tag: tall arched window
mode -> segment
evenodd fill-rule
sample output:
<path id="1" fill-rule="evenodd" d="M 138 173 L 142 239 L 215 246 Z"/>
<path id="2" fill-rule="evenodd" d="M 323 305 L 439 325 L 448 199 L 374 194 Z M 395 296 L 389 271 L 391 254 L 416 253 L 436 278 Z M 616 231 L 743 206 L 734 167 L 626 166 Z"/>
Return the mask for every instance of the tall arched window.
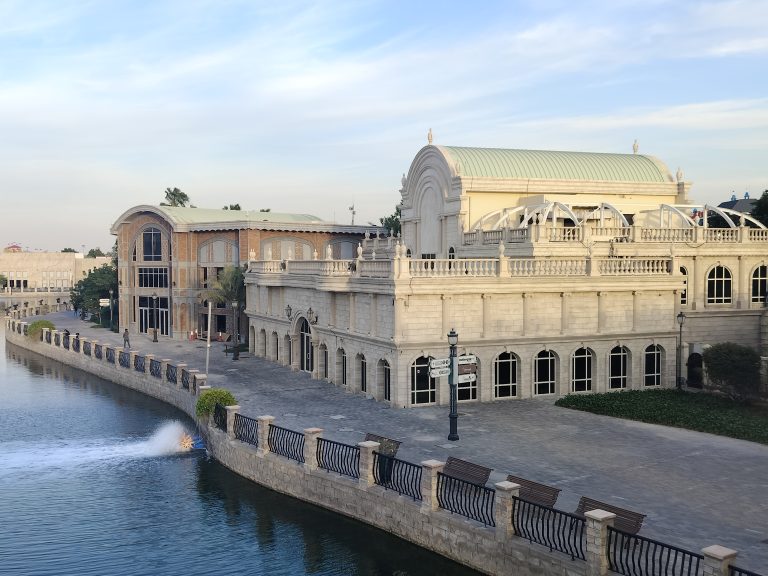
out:
<path id="1" fill-rule="evenodd" d="M 411 366 L 410 374 L 411 386 L 411 404 L 427 404 L 436 402 L 436 379 L 429 376 L 430 369 L 429 367 L 430 357 L 420 357 L 415 360 Z"/>
<path id="2" fill-rule="evenodd" d="M 383 399 L 388 401 L 391 400 L 391 377 L 390 366 L 388 361 L 381 359 L 378 363 L 378 380 L 380 387 L 380 391 L 383 395 Z"/>
<path id="3" fill-rule="evenodd" d="M 661 386 L 662 362 L 662 353 L 663 349 L 657 345 L 650 345 L 645 349 L 644 356 L 644 386 Z"/>
<path id="4" fill-rule="evenodd" d="M 515 355 L 507 352 L 503 352 L 494 359 L 494 398 L 498 398 L 513 397 L 517 396 L 518 368 L 518 360 Z"/>
<path id="5" fill-rule="evenodd" d="M 547 350 L 543 350 L 535 356 L 534 373 L 534 394 L 539 395 L 554 394 L 556 389 L 556 356 L 554 352 Z"/>
<path id="6" fill-rule="evenodd" d="M 347 383 L 347 358 L 345 350 L 342 348 L 338 348 L 336 356 L 336 382 L 346 387 Z"/>
<path id="7" fill-rule="evenodd" d="M 159 229 L 155 228 L 148 228 L 142 233 L 143 249 L 143 261 L 158 261 L 162 260 L 162 235 Z"/>
<path id="8" fill-rule="evenodd" d="M 357 368 L 359 381 L 360 391 L 367 392 L 367 363 L 364 354 L 358 354 L 356 358 L 357 362 Z"/>
<path id="9" fill-rule="evenodd" d="M 687 293 L 688 273 L 686 267 L 680 267 L 679 270 L 683 278 L 683 283 L 684 287 L 680 292 L 680 305 L 687 305 Z"/>
<path id="10" fill-rule="evenodd" d="M 766 303 L 766 296 L 767 292 L 766 287 L 768 275 L 768 266 L 762 265 L 756 268 L 752 274 L 751 293 L 751 302 L 756 303 Z"/>
<path id="11" fill-rule="evenodd" d="M 300 370 L 307 372 L 312 372 L 314 368 L 314 352 L 311 339 L 310 327 L 308 322 L 305 318 L 301 318 L 300 323 L 300 351 L 301 355 L 300 360 Z"/>
<path id="12" fill-rule="evenodd" d="M 571 357 L 571 388 L 572 392 L 583 392 L 592 390 L 593 353 L 590 349 L 582 347 L 576 350 Z"/>
<path id="13" fill-rule="evenodd" d="M 610 351 L 609 360 L 609 389 L 623 389 L 627 387 L 628 379 L 629 351 L 625 346 L 616 346 Z"/>
<path id="14" fill-rule="evenodd" d="M 709 271 L 707 278 L 707 303 L 714 304 L 727 304 L 732 302 L 732 278 L 730 270 L 723 266 L 716 266 Z"/>

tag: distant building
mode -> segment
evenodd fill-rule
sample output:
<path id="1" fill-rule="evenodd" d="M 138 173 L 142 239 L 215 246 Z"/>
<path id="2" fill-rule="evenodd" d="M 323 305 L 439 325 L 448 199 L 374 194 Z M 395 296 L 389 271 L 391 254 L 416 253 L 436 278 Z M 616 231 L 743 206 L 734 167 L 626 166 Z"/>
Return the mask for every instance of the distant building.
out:
<path id="1" fill-rule="evenodd" d="M 7 291 L 58 292 L 69 292 L 79 280 L 83 279 L 90 271 L 112 261 L 109 257 L 85 258 L 82 253 L 72 252 L 25 252 L 17 245 L 10 245 L 0 255 L 0 273 L 8 279 Z"/>
<path id="2" fill-rule="evenodd" d="M 750 214 L 756 202 L 756 199 L 751 199 L 749 193 L 750 192 L 745 192 L 743 198 L 738 199 L 734 193 L 730 200 L 719 204 L 718 207 L 732 210 L 743 213 Z"/>

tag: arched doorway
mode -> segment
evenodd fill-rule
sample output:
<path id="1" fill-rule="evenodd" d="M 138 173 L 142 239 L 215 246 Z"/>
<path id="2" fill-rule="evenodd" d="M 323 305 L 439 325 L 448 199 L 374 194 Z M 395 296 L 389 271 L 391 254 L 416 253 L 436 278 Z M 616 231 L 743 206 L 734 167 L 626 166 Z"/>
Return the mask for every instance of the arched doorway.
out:
<path id="1" fill-rule="evenodd" d="M 300 348 L 300 370 L 306 372 L 312 372 L 314 368 L 314 352 L 311 339 L 311 335 L 309 323 L 305 318 L 301 318 L 299 322 Z"/>
<path id="2" fill-rule="evenodd" d="M 695 388 L 703 388 L 703 359 L 701 354 L 697 353 L 693 353 L 689 355 L 687 362 L 687 386 Z"/>

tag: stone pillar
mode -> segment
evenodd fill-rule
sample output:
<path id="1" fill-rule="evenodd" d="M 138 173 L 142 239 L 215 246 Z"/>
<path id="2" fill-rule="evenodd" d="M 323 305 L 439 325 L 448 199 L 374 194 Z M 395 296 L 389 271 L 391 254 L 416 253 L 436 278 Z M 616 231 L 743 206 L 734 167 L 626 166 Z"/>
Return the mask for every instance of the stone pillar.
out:
<path id="1" fill-rule="evenodd" d="M 482 310 L 480 331 L 481 333 L 481 338 L 485 338 L 487 333 L 487 328 L 489 325 L 490 310 L 492 305 L 491 300 L 491 295 L 483 293 L 481 296 L 481 302 Z"/>
<path id="2" fill-rule="evenodd" d="M 568 331 L 568 322 L 570 311 L 569 300 L 570 302 L 571 293 L 563 292 L 560 294 L 561 298 L 561 328 L 560 333 L 565 335 Z"/>
<path id="3" fill-rule="evenodd" d="M 317 469 L 318 465 L 317 456 L 317 439 L 322 437 L 323 428 L 308 428 L 303 430 L 305 439 L 304 446 L 304 467 L 305 471 L 310 472 Z"/>
<path id="4" fill-rule="evenodd" d="M 598 509 L 585 512 L 586 524 L 586 548 L 587 576 L 604 576 L 608 571 L 608 566 L 607 547 L 608 537 L 607 530 L 608 526 L 612 526 L 616 515 L 612 513 Z"/>
<path id="5" fill-rule="evenodd" d="M 167 382 L 167 367 L 171 360 L 169 359 L 162 359 L 161 362 L 161 381 L 163 382 Z"/>
<path id="6" fill-rule="evenodd" d="M 270 415 L 257 416 L 258 426 L 258 439 L 257 456 L 263 457 L 270 451 L 268 441 L 269 427 L 275 419 L 275 417 Z"/>
<path id="7" fill-rule="evenodd" d="M 356 325 L 356 307 L 357 301 L 356 294 L 351 291 L 348 295 L 348 329 L 351 334 L 357 332 Z M 359 269 L 360 264 L 358 260 L 357 265 Z"/>
<path id="8" fill-rule="evenodd" d="M 151 371 L 151 362 L 153 358 L 154 360 L 154 355 L 148 353 L 145 357 L 145 373 L 150 374 L 151 374 L 150 369 Z"/>
<path id="9" fill-rule="evenodd" d="M 632 326 L 631 331 L 635 333 L 638 329 L 638 325 L 640 321 L 640 292 L 635 290 L 636 291 L 632 291 Z"/>
<path id="10" fill-rule="evenodd" d="M 196 396 L 200 397 L 203 389 L 210 389 L 211 387 L 207 385 L 207 375 L 198 373 L 195 374 L 196 390 Z"/>
<path id="11" fill-rule="evenodd" d="M 712 545 L 701 550 L 704 557 L 702 571 L 702 576 L 729 576 L 730 571 L 729 567 L 739 552 L 719 545 Z"/>
<path id="12" fill-rule="evenodd" d="M 604 297 L 605 293 L 600 291 L 596 291 L 597 303 L 597 329 L 596 331 L 599 335 L 604 329 Z"/>
<path id="13" fill-rule="evenodd" d="M 357 443 L 360 451 L 359 464 L 359 478 L 358 483 L 361 488 L 367 488 L 374 485 L 374 477 L 373 473 L 374 459 L 373 452 L 379 449 L 380 443 L 372 441 L 364 441 Z"/>
<path id="14" fill-rule="evenodd" d="M 445 463 L 440 461 L 431 459 L 421 462 L 422 468 L 422 474 L 421 489 L 422 497 L 421 512 L 424 513 L 430 512 L 438 509 L 437 490 L 437 482 L 438 480 L 437 473 L 443 470 Z"/>
<path id="15" fill-rule="evenodd" d="M 129 365 L 128 369 L 132 371 L 134 370 L 135 360 L 136 355 L 140 355 L 139 352 L 130 351 L 129 354 Z M 118 358 L 118 362 L 119 364 L 119 360 Z"/>
<path id="16" fill-rule="evenodd" d="M 441 335 L 446 334 L 450 330 L 449 323 L 450 323 L 449 316 L 450 311 L 451 307 L 451 297 L 441 293 L 440 299 L 441 303 L 441 315 L 442 319 L 441 328 Z"/>
<path id="17" fill-rule="evenodd" d="M 227 413 L 226 423 L 227 429 L 227 436 L 229 440 L 235 440 L 234 425 L 235 416 L 239 411 L 241 406 L 237 405 L 225 406 Z"/>
<path id="18" fill-rule="evenodd" d="M 187 364 L 182 363 L 177 365 L 176 379 L 176 383 L 175 384 L 178 389 L 181 389 L 182 385 L 182 371 L 187 368 Z"/>
<path id="19" fill-rule="evenodd" d="M 187 372 L 189 372 L 189 393 L 194 396 L 196 393 L 196 379 L 200 370 L 192 369 Z"/>
<path id="20" fill-rule="evenodd" d="M 520 485 L 509 481 L 502 481 L 494 485 L 496 490 L 496 500 L 494 508 L 494 518 L 496 526 L 496 541 L 504 541 L 514 535 L 514 529 L 512 521 L 512 514 L 514 506 L 514 502 L 513 498 L 519 496 Z"/>
<path id="21" fill-rule="evenodd" d="M 531 319 L 530 306 L 529 302 L 533 295 L 532 293 L 522 293 L 523 304 L 523 309 L 522 332 L 521 336 L 530 336 L 530 320 Z"/>

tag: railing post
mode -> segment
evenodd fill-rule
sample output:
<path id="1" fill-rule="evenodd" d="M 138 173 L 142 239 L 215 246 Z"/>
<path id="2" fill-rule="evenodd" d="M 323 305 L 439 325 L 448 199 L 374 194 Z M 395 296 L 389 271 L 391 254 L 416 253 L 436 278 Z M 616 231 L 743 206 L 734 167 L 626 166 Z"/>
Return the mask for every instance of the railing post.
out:
<path id="1" fill-rule="evenodd" d="M 161 381 L 163 382 L 167 382 L 167 369 L 169 362 L 170 364 L 171 359 L 162 359 L 161 362 Z"/>
<path id="2" fill-rule="evenodd" d="M 189 393 L 194 396 L 196 393 L 195 388 L 196 390 L 196 378 L 200 370 L 192 369 L 188 371 L 189 375 Z"/>
<path id="3" fill-rule="evenodd" d="M 43 328 L 42 331 L 43 340 L 42 341 L 47 344 L 46 338 L 46 334 L 50 332 L 52 330 L 49 328 Z"/>
<path id="4" fill-rule="evenodd" d="M 304 448 L 304 467 L 305 471 L 310 472 L 317 469 L 318 465 L 317 458 L 317 439 L 322 437 L 323 428 L 308 428 L 303 430 L 305 439 Z"/>
<path id="5" fill-rule="evenodd" d="M 597 509 L 585 512 L 586 526 L 586 559 L 588 568 L 587 572 L 588 576 L 604 576 L 608 571 L 608 560 L 607 553 L 608 535 L 607 530 L 608 526 L 612 527 L 616 515 L 606 511 Z"/>
<path id="6" fill-rule="evenodd" d="M 381 443 L 373 441 L 364 441 L 358 443 L 359 451 L 359 486 L 363 488 L 367 488 L 374 485 L 373 465 L 374 460 L 373 452 L 379 449 Z"/>
<path id="7" fill-rule="evenodd" d="M 176 382 L 175 384 L 178 389 L 182 389 L 182 374 L 184 370 L 187 366 L 187 364 L 182 363 L 177 365 L 176 378 Z"/>
<path id="8" fill-rule="evenodd" d="M 503 481 L 495 484 L 496 494 L 496 498 L 494 510 L 494 518 L 496 526 L 496 541 L 504 541 L 515 534 L 512 520 L 512 516 L 514 505 L 513 497 L 519 497 L 520 485 L 509 481 Z"/>
<path id="9" fill-rule="evenodd" d="M 145 355 L 145 363 L 144 370 L 146 374 L 150 374 L 151 372 L 151 363 L 153 358 L 154 360 L 154 355 L 150 354 L 146 354 L 148 355 Z"/>
<path id="10" fill-rule="evenodd" d="M 422 471 L 421 492 L 422 496 L 421 513 L 427 513 L 438 509 L 437 490 L 437 483 L 438 479 L 437 474 L 443 470 L 445 463 L 434 459 L 421 461 Z"/>
<path id="11" fill-rule="evenodd" d="M 702 569 L 702 576 L 729 576 L 729 567 L 739 552 L 719 545 L 713 545 L 705 548 L 701 551 L 704 557 Z"/>
<path id="12" fill-rule="evenodd" d="M 233 405 L 231 406 L 226 406 L 227 417 L 226 420 L 227 432 L 227 436 L 229 440 L 235 440 L 234 426 L 235 414 L 239 413 L 240 407 L 239 405 Z"/>
<path id="13" fill-rule="evenodd" d="M 199 374 L 195 374 L 196 390 L 196 396 L 200 396 L 202 392 L 200 391 L 203 389 L 210 389 L 211 387 L 207 385 L 207 377 L 205 374 L 201 374 L 197 373 Z"/>
<path id="14" fill-rule="evenodd" d="M 139 353 L 134 351 L 130 351 L 129 354 L 129 363 L 128 370 L 133 371 L 135 370 L 134 365 L 135 367 L 135 357 L 140 354 Z M 119 354 L 116 363 L 119 365 Z M 71 348 L 71 341 L 70 343 L 70 350 Z"/>
<path id="15" fill-rule="evenodd" d="M 268 441 L 269 428 L 275 419 L 275 417 L 270 415 L 257 416 L 258 426 L 258 441 L 257 456 L 263 457 L 265 455 L 270 451 Z"/>

